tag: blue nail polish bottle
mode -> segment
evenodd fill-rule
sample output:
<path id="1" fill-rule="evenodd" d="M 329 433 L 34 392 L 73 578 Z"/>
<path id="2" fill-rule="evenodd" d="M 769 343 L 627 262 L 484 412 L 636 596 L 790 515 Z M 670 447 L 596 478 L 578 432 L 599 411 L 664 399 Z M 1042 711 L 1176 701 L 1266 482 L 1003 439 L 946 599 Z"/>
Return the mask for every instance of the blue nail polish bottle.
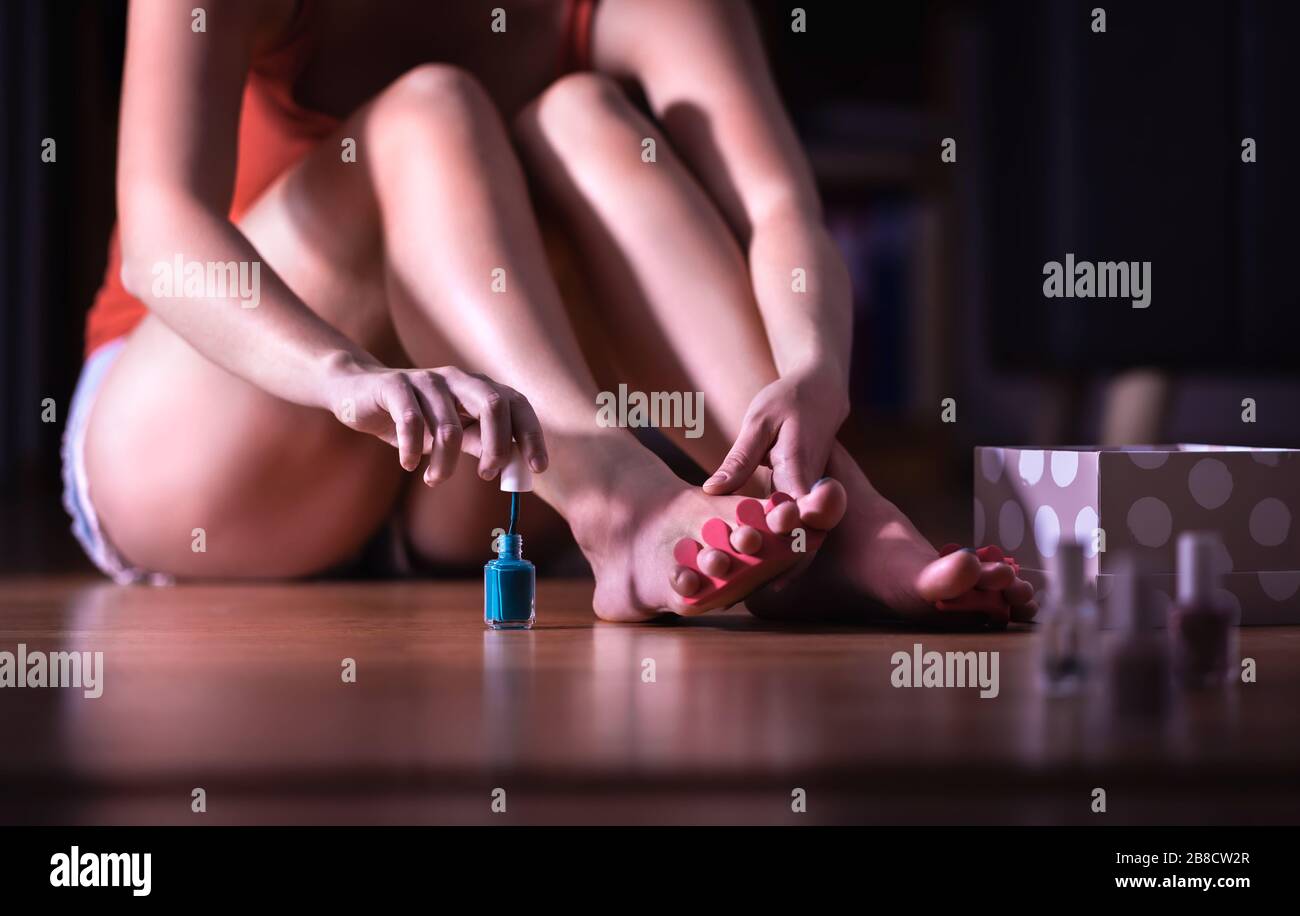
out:
<path id="1" fill-rule="evenodd" d="M 535 569 L 532 563 L 522 558 L 522 537 L 518 534 L 508 533 L 498 537 L 498 557 L 485 565 L 485 623 L 492 629 L 530 629 L 535 621 Z"/>
<path id="2" fill-rule="evenodd" d="M 521 494 L 532 490 L 532 474 L 516 448 L 513 457 L 501 474 L 500 489 L 511 494 L 509 526 L 507 532 L 499 536 L 495 545 L 498 556 L 486 564 L 484 574 L 485 592 L 484 617 L 486 625 L 493 629 L 530 629 L 535 621 L 535 569 L 532 563 L 522 558 L 522 536 L 516 532 Z"/>

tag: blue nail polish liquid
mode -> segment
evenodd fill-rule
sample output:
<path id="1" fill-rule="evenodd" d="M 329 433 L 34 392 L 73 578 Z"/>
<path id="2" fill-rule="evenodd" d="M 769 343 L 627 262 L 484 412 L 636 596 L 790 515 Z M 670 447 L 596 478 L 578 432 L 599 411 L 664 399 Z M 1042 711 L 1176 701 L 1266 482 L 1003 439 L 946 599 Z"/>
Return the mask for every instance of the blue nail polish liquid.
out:
<path id="1" fill-rule="evenodd" d="M 508 533 L 498 537 L 498 557 L 485 565 L 485 623 L 492 629 L 529 629 L 535 621 L 535 569 L 532 563 L 522 558 L 522 538 L 520 534 Z"/>

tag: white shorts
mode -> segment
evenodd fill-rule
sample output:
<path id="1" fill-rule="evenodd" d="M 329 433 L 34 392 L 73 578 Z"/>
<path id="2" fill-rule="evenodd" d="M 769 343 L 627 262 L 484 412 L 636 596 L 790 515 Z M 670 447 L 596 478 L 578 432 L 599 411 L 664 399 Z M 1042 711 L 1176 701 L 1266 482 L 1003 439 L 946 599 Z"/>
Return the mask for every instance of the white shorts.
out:
<path id="1" fill-rule="evenodd" d="M 106 575 L 119 584 L 144 583 L 155 585 L 172 585 L 173 577 L 162 573 L 152 573 L 129 564 L 106 537 L 90 498 L 85 459 L 86 430 L 95 399 L 106 375 L 125 345 L 127 338 L 121 337 L 97 348 L 87 359 L 83 367 L 72 398 L 61 447 L 64 507 L 72 518 L 72 531 L 88 557 Z"/>

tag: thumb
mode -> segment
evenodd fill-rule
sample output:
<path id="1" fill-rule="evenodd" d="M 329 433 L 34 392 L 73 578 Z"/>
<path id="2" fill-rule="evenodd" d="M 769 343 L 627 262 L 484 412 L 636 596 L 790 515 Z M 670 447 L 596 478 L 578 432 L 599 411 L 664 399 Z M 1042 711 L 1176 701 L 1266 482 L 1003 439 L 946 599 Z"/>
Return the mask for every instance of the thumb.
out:
<path id="1" fill-rule="evenodd" d="M 707 493 L 717 495 L 732 493 L 747 483 L 764 457 L 771 442 L 771 436 L 763 421 L 746 420 L 735 442 L 715 473 L 702 486 Z"/>
<path id="2" fill-rule="evenodd" d="M 461 452 L 476 457 L 480 457 L 482 453 L 481 434 L 478 422 L 467 422 L 463 428 L 461 447 Z"/>

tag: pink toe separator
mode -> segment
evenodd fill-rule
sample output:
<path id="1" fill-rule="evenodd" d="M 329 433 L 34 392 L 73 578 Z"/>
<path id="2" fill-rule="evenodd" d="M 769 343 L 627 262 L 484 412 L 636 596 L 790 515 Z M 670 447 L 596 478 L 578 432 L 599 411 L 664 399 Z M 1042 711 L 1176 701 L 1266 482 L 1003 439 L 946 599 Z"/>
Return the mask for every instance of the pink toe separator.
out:
<path id="1" fill-rule="evenodd" d="M 700 532 L 706 546 L 724 552 L 732 562 L 725 577 L 710 576 L 699 568 L 697 555 L 705 547 L 688 536 L 676 542 L 673 553 L 677 563 L 695 571 L 706 584 L 697 592 L 682 599 L 686 605 L 694 606 L 714 599 L 719 591 L 727 589 L 746 594 L 787 569 L 804 556 L 815 551 L 824 539 L 825 531 L 806 529 L 805 553 L 795 553 L 792 549 L 793 537 L 772 532 L 766 521 L 766 514 L 779 505 L 794 500 L 787 494 L 778 492 L 761 504 L 757 499 L 746 499 L 737 505 L 736 518 L 738 525 L 754 527 L 762 536 L 762 545 L 756 554 L 746 554 L 736 551 L 730 544 L 731 527 L 722 519 L 715 517 L 706 521 Z"/>

